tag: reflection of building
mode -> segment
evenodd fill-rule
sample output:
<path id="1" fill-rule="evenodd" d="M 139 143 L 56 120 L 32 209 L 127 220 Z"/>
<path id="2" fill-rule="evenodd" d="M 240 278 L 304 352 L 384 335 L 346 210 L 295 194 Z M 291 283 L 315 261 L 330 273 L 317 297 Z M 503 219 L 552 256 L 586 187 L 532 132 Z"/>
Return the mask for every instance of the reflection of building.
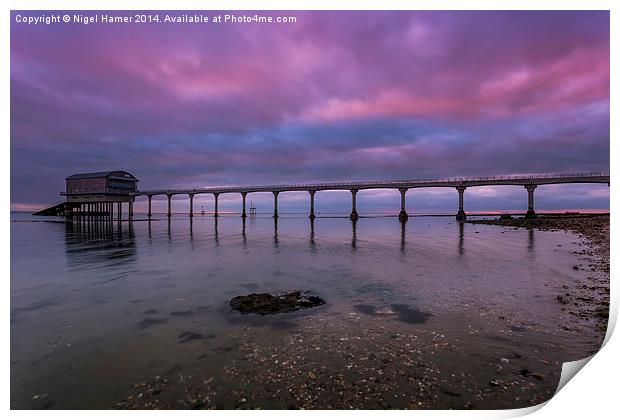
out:
<path id="1" fill-rule="evenodd" d="M 107 172 L 99 172 L 78 174 L 72 175 L 66 178 L 66 191 L 62 195 L 66 196 L 68 202 L 92 203 L 95 202 L 128 202 L 132 199 L 129 193 L 136 192 L 138 179 L 129 173 L 124 171 L 109 171 Z"/>
<path id="2" fill-rule="evenodd" d="M 65 247 L 68 265 L 74 267 L 96 266 L 102 263 L 113 263 L 116 268 L 124 264 L 136 262 L 136 244 L 132 225 L 120 223 L 116 224 L 103 218 L 99 220 L 92 220 L 88 223 L 65 223 Z"/>

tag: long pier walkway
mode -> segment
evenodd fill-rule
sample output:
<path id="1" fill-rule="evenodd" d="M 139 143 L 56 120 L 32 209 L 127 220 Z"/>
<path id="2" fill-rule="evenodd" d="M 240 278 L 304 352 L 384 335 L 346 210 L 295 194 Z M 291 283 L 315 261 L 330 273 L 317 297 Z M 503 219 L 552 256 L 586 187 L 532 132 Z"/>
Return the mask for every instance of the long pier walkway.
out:
<path id="1" fill-rule="evenodd" d="M 251 193 L 260 192 L 272 192 L 274 197 L 274 217 L 278 217 L 278 195 L 283 192 L 300 191 L 308 191 L 310 200 L 309 217 L 315 219 L 314 205 L 316 192 L 331 190 L 350 190 L 352 198 L 352 204 L 350 216 L 351 220 L 357 220 L 359 216 L 356 207 L 356 196 L 358 191 L 372 189 L 398 189 L 401 195 L 401 207 L 399 215 L 400 220 L 407 220 L 408 216 L 405 204 L 406 194 L 409 189 L 420 188 L 434 188 L 438 187 L 455 188 L 458 193 L 458 210 L 456 216 L 457 220 L 466 220 L 466 214 L 464 208 L 464 193 L 467 188 L 482 186 L 507 185 L 517 185 L 522 186 L 527 190 L 528 200 L 526 217 L 531 218 L 536 217 L 534 206 L 534 192 L 537 186 L 555 184 L 590 183 L 610 183 L 610 177 L 608 172 L 590 173 L 514 175 L 488 177 L 458 178 L 424 179 L 381 181 L 361 181 L 291 184 L 246 186 L 222 186 L 198 188 L 164 189 L 145 190 L 131 193 L 133 197 L 145 195 L 148 199 L 148 215 L 151 216 L 151 201 L 153 196 L 160 195 L 166 195 L 168 199 L 168 218 L 172 215 L 171 201 L 174 195 L 188 195 L 190 200 L 189 211 L 190 218 L 194 215 L 193 208 L 193 200 L 195 195 L 204 194 L 213 194 L 215 199 L 214 216 L 218 217 L 218 199 L 221 194 L 239 193 L 242 197 L 242 217 L 246 217 L 246 196 Z M 132 207 L 130 207 L 130 216 L 132 216 Z"/>

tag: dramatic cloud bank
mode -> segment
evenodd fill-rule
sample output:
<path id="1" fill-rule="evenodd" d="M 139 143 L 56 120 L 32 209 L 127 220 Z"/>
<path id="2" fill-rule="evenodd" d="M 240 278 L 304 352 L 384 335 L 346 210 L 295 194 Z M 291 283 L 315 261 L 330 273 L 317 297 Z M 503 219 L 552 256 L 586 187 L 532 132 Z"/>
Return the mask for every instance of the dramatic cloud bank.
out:
<path id="1" fill-rule="evenodd" d="M 609 171 L 609 13 L 597 12 L 287 12 L 298 20 L 290 24 L 199 25 L 27 25 L 11 23 L 11 202 L 14 209 L 35 207 L 56 201 L 68 174 L 85 171 L 126 169 L 141 179 L 140 188 L 271 183 L 323 180 L 424 178 L 542 172 Z M 574 186 L 556 190 L 552 199 L 539 201 L 543 207 L 607 209 L 609 205 L 607 186 Z M 522 209 L 525 193 L 521 189 L 501 188 L 467 192 L 469 209 Z M 412 208 L 438 210 L 454 209 L 456 192 L 416 192 Z M 394 209 L 398 202 L 368 191 L 363 197 L 377 210 Z M 306 208 L 307 197 L 291 198 L 291 210 Z M 334 208 L 346 209 L 335 201 L 348 202 L 348 197 L 333 193 Z M 257 194 L 257 202 L 272 200 Z"/>

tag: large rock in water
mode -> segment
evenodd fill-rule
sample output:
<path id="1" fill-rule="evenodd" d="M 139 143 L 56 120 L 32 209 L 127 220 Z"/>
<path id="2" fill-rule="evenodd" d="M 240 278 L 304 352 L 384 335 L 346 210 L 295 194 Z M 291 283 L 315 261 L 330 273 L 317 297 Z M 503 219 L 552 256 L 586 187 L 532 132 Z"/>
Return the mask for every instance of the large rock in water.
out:
<path id="1" fill-rule="evenodd" d="M 300 291 L 292 291 L 273 295 L 268 293 L 255 293 L 243 296 L 238 296 L 231 299 L 230 304 L 231 308 L 242 313 L 257 313 L 263 315 L 295 311 L 304 308 L 308 308 L 322 305 L 326 302 L 318 296 L 309 296 L 304 294 Z"/>

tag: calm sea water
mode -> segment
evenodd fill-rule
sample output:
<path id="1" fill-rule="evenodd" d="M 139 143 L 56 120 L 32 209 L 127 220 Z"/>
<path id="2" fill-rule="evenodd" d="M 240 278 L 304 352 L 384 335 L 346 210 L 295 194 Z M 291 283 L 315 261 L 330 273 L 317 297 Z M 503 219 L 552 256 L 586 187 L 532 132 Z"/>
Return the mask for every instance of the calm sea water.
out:
<path id="1" fill-rule="evenodd" d="M 531 231 L 479 225 L 460 224 L 447 217 L 413 217 L 404 225 L 394 218 L 363 218 L 354 224 L 346 218 L 318 218 L 313 223 L 305 217 L 283 215 L 275 222 L 271 217 L 258 215 L 243 222 L 240 217 L 173 217 L 169 223 L 164 216 L 149 223 L 137 215 L 134 223 L 82 225 L 12 212 L 11 237 L 11 399 L 13 408 L 33 408 L 42 394 L 50 408 L 111 408 L 135 382 L 194 360 L 209 347 L 225 347 L 242 329 L 280 337 L 322 315 L 335 322 L 354 311 L 361 314 L 359 325 L 371 322 L 373 310 L 388 307 L 405 308 L 399 317 L 385 318 L 395 330 L 424 327 L 466 344 L 476 339 L 476 348 L 463 356 L 464 361 L 517 350 L 539 352 L 539 357 L 561 362 L 584 357 L 596 339 L 586 330 L 577 333 L 561 328 L 567 316 L 555 299 L 561 289 L 574 285 L 585 273 L 573 269 L 580 246 L 576 237 L 564 232 Z M 275 292 L 288 290 L 309 290 L 328 301 L 323 307 L 300 313 L 271 317 L 247 317 L 229 312 L 228 301 L 234 296 L 256 292 Z M 182 333 L 196 330 L 210 340 L 185 343 Z M 510 331 L 509 340 L 500 333 Z M 419 318 L 420 312 L 433 315 Z M 485 332 L 474 336 L 472 330 Z"/>

